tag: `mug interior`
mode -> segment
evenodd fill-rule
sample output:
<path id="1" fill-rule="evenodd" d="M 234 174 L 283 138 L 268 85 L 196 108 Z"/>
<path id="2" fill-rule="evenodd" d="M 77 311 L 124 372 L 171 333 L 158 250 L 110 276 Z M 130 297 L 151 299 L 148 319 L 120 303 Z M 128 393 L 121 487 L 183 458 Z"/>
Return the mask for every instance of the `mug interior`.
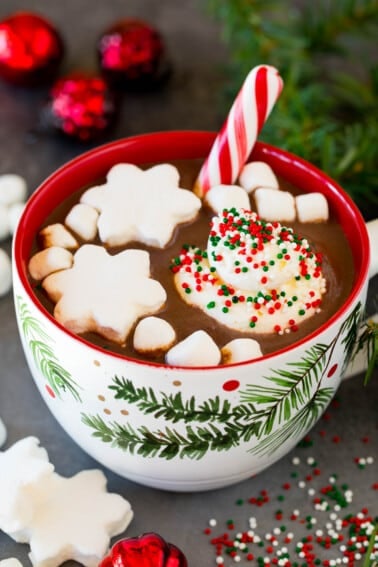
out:
<path id="1" fill-rule="evenodd" d="M 15 265 L 23 287 L 39 311 L 65 333 L 93 348 L 109 355 L 109 352 L 78 337 L 59 324 L 39 302 L 28 279 L 27 268 L 34 238 L 47 216 L 64 200 L 74 192 L 106 175 L 109 169 L 115 164 L 121 162 L 128 162 L 138 165 L 149 162 L 162 162 L 179 159 L 202 159 L 207 156 L 217 134 L 211 132 L 191 131 L 178 131 L 176 132 L 160 132 L 127 138 L 101 146 L 83 154 L 61 167 L 41 184 L 28 201 L 19 223 L 13 242 Z M 327 198 L 331 212 L 342 227 L 350 246 L 354 262 L 355 276 L 352 289 L 346 302 L 327 322 L 305 338 L 285 348 L 264 356 L 267 358 L 291 349 L 319 334 L 345 312 L 358 296 L 368 277 L 369 263 L 369 239 L 362 215 L 350 197 L 331 179 L 324 173 L 304 160 L 280 149 L 261 142 L 257 142 L 249 159 L 267 162 L 277 174 L 305 192 L 321 192 Z M 136 364 L 151 364 L 114 353 L 110 353 L 114 356 L 131 360 Z M 235 365 L 247 364 L 243 362 Z"/>

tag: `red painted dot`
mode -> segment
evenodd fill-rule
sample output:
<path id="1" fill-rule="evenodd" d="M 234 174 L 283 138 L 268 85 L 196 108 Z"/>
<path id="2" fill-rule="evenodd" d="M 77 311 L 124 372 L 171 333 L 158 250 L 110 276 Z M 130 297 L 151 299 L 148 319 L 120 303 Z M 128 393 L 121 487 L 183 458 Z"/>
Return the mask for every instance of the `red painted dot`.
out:
<path id="1" fill-rule="evenodd" d="M 45 387 L 49 395 L 53 398 L 57 397 L 56 396 L 56 395 L 52 388 L 48 385 L 45 386 Z"/>
<path id="2" fill-rule="evenodd" d="M 226 391 L 233 391 L 240 387 L 240 382 L 237 380 L 229 380 L 223 384 L 223 389 Z"/>
<path id="3" fill-rule="evenodd" d="M 338 367 L 338 364 L 337 363 L 333 365 L 328 372 L 327 377 L 329 378 L 333 376 L 336 371 Z"/>

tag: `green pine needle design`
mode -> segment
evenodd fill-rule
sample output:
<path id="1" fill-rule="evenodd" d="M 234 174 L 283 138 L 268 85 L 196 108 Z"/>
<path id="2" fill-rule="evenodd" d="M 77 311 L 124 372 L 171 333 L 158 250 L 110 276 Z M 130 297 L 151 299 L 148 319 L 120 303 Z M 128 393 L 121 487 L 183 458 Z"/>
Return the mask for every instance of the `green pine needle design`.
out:
<path id="1" fill-rule="evenodd" d="M 17 295 L 17 307 L 20 317 L 21 326 L 22 332 L 30 348 L 35 363 L 47 381 L 54 393 L 60 398 L 64 392 L 70 393 L 77 401 L 81 401 L 78 390 L 79 386 L 72 378 L 69 372 L 60 365 L 50 344 L 52 341 L 51 337 L 47 334 L 37 319 L 32 316 L 28 308 L 26 303 L 23 302 L 21 297 Z"/>
<path id="2" fill-rule="evenodd" d="M 92 435 L 113 446 L 130 453 L 148 457 L 156 456 L 163 459 L 183 458 L 200 459 L 209 451 L 225 451 L 256 438 L 258 443 L 250 452 L 257 454 L 271 454 L 289 439 L 299 437 L 317 421 L 335 393 L 333 388 L 322 388 L 321 383 L 332 361 L 334 350 L 340 339 L 347 356 L 353 343 L 360 315 L 360 304 L 343 323 L 339 331 L 329 345 L 319 343 L 308 349 L 299 362 L 289 363 L 284 369 L 273 371 L 273 375 L 265 378 L 269 383 L 263 386 L 251 384 L 240 394 L 240 403 L 233 407 L 228 400 L 223 401 L 217 396 L 197 404 L 195 395 L 184 401 L 181 392 L 168 395 L 163 392 L 158 393 L 151 388 L 136 387 L 130 379 L 115 376 L 109 389 L 113 391 L 115 398 L 136 406 L 142 414 L 176 424 L 182 421 L 184 429 L 180 432 L 168 426 L 153 431 L 144 426 L 135 428 L 128 423 L 106 422 L 98 415 L 81 414 L 83 423 L 92 429 Z"/>
<path id="3" fill-rule="evenodd" d="M 253 454 L 264 455 L 269 455 L 273 453 L 290 438 L 297 438 L 305 431 L 311 428 L 321 416 L 324 410 L 332 399 L 334 392 L 334 388 L 322 388 L 317 391 L 309 402 L 291 419 L 287 420 L 283 426 L 277 431 L 267 436 L 254 448 L 250 450 Z"/>
<path id="4" fill-rule="evenodd" d="M 140 455 L 144 457 L 157 457 L 168 460 L 178 457 L 198 460 L 202 458 L 210 451 L 226 451 L 233 447 L 237 447 L 241 441 L 248 441 L 255 433 L 255 423 L 247 426 L 226 425 L 223 430 L 211 423 L 206 427 L 202 426 L 196 427 L 187 424 L 184 433 L 179 433 L 174 429 L 166 427 L 153 432 L 144 426 L 135 429 L 129 423 L 122 425 L 116 422 L 106 423 L 99 415 L 93 416 L 82 414 L 83 423 L 93 429 L 92 435 L 99 438 L 104 442 L 130 453 Z"/>
<path id="5" fill-rule="evenodd" d="M 115 399 L 121 399 L 131 404 L 136 404 L 139 409 L 146 415 L 153 414 L 156 419 L 162 417 L 166 420 L 175 423 L 182 421 L 188 423 L 193 421 L 204 422 L 216 422 L 225 424 L 231 421 L 238 423 L 241 421 L 248 423 L 256 413 L 256 409 L 253 404 L 249 402 L 243 405 L 232 407 L 228 400 L 221 402 L 219 395 L 213 399 L 209 399 L 203 402 L 197 407 L 195 396 L 193 396 L 184 403 L 181 392 L 171 395 L 160 392 L 161 399 L 158 399 L 152 388 L 139 388 L 135 387 L 131 380 L 114 376 L 113 383 L 108 389 L 115 391 Z"/>
<path id="6" fill-rule="evenodd" d="M 310 400 L 313 386 L 319 383 L 326 367 L 328 362 L 328 353 L 331 345 L 317 344 L 307 351 L 305 356 L 299 362 L 287 364 L 288 369 L 275 371 L 273 376 L 267 379 L 275 386 L 248 385 L 245 391 L 241 393 L 241 401 L 265 405 L 262 415 L 263 420 L 260 431 L 260 435 L 269 435 L 275 425 L 292 420 L 292 414 L 300 408 Z"/>

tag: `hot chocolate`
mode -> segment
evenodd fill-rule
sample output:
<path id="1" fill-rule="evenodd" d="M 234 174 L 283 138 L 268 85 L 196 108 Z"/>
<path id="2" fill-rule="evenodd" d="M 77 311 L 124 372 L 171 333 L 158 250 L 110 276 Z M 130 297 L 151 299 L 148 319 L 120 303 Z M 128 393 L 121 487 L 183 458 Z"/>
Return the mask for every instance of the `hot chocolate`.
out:
<path id="1" fill-rule="evenodd" d="M 172 162 L 180 174 L 180 188 L 184 188 L 185 205 L 175 222 L 159 243 L 160 236 L 139 237 L 137 231 L 129 231 L 125 244 L 113 239 L 107 242 L 101 231 L 98 216 L 101 207 L 97 204 L 106 194 L 102 191 L 86 187 L 66 200 L 46 220 L 35 242 L 33 255 L 46 245 L 46 234 L 52 231 L 48 227 L 65 225 L 75 206 L 89 207 L 86 212 L 97 211 L 94 225 L 99 227 L 90 238 L 69 227 L 67 240 L 74 239 L 66 248 L 105 247 L 107 253 L 115 258 L 126 250 L 143 251 L 149 254 L 149 273 L 146 278 L 150 285 L 154 282 L 164 290 L 165 294 L 160 294 L 152 308 L 150 304 L 130 325 L 123 340 L 105 338 L 102 329 L 78 331 L 86 340 L 102 347 L 135 359 L 166 363 L 166 350 L 174 343 L 179 343 L 197 331 L 206 331 L 220 350 L 234 338 L 252 338 L 257 341 L 264 355 L 281 349 L 301 339 L 314 331 L 331 317 L 343 303 L 351 290 L 354 278 L 353 260 L 346 238 L 331 212 L 328 222 L 266 221 L 241 208 L 227 208 L 227 212 L 217 214 L 209 201 L 203 200 L 201 208 L 190 196 L 201 165 L 199 160 Z M 248 228 L 249 247 L 263 243 L 274 247 L 274 257 L 244 260 L 247 256 L 233 258 L 233 280 L 229 282 L 229 265 L 218 272 L 217 296 L 222 285 L 227 292 L 219 309 L 220 315 L 239 303 L 238 309 L 247 322 L 247 326 L 237 323 L 229 324 L 227 318 L 215 317 L 211 307 L 214 298 L 206 299 L 205 309 L 200 301 L 192 300 L 196 291 L 195 287 L 203 285 L 203 271 L 209 268 L 209 275 L 215 271 L 214 262 L 207 263 L 209 251 L 215 263 L 222 264 L 220 246 L 230 242 L 229 238 L 221 239 L 227 233 L 218 234 L 219 226 L 227 222 L 231 225 L 238 222 Z M 160 318 L 170 325 L 173 335 L 166 349 L 145 350 L 135 347 L 133 337 L 138 321 L 150 315 Z M 52 314 L 61 294 L 54 295 L 45 284 L 48 277 L 37 282 L 31 277 L 38 299 Z M 191 252 L 200 256 L 190 285 L 194 282 L 194 294 L 185 292 L 185 278 L 180 280 L 180 275 L 185 274 L 185 262 Z M 301 298 L 298 289 L 285 287 L 285 281 L 277 281 L 289 270 L 290 283 L 302 278 L 312 300 Z M 301 191 L 279 178 L 279 194 L 298 195 Z M 252 211 L 258 210 L 257 193 L 246 193 Z M 169 225 L 167 219 L 160 218 L 157 207 L 153 219 L 148 222 Z M 110 298 L 114 292 L 111 285 L 102 292 Z M 268 280 L 268 275 L 276 271 L 277 284 Z M 264 306 L 269 316 L 262 317 L 260 306 Z M 295 265 L 290 266 L 289 257 L 295 255 Z M 256 229 L 262 237 L 254 243 Z M 164 173 L 173 177 L 173 169 Z M 143 228 L 143 236 L 152 231 Z M 237 231 L 237 243 L 243 231 Z M 147 163 L 143 169 L 152 171 Z M 257 276 L 259 285 L 252 284 Z M 247 294 L 239 290 L 254 290 Z M 64 265 L 64 270 L 69 272 L 71 268 Z M 137 215 L 141 205 L 132 214 Z M 96 196 L 96 205 L 91 201 Z M 136 206 L 130 203 L 130 210 Z"/>

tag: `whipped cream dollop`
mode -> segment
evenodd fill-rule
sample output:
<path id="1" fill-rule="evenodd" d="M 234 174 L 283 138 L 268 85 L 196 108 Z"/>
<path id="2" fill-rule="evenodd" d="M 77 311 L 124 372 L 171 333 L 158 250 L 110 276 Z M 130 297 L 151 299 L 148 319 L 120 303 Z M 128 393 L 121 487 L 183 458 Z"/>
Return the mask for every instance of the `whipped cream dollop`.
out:
<path id="1" fill-rule="evenodd" d="M 326 283 L 322 270 L 322 255 L 314 250 L 307 240 L 297 235 L 293 230 L 277 222 L 268 222 L 260 219 L 256 213 L 245 209 L 230 208 L 212 218 L 206 251 L 193 246 L 184 246 L 179 256 L 174 259 L 171 267 L 178 292 L 187 303 L 200 308 L 207 314 L 228 327 L 238 331 L 254 333 L 279 333 L 295 331 L 300 323 L 320 310 L 323 295 L 326 291 Z"/>

